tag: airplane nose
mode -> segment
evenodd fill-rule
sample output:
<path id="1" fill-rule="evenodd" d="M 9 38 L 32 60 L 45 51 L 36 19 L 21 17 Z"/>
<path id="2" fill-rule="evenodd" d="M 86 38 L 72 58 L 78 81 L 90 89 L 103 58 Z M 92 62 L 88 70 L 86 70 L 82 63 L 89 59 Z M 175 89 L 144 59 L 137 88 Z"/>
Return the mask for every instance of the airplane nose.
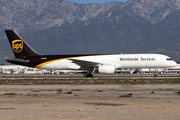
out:
<path id="1" fill-rule="evenodd" d="M 174 66 L 176 66 L 177 64 L 174 60 L 172 64 Z"/>

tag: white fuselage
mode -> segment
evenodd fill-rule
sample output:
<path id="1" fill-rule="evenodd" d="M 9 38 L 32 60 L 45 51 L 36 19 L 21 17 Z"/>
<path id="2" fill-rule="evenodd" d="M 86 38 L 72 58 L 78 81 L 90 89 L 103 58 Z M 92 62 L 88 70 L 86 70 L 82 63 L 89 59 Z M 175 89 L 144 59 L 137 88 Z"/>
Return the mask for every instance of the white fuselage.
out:
<path id="1" fill-rule="evenodd" d="M 100 55 L 41 55 L 36 53 L 17 33 L 12 30 L 5 30 L 7 36 L 12 49 L 15 56 L 15 58 L 6 58 L 8 62 L 15 64 L 42 69 L 59 70 L 88 70 L 84 77 L 92 77 L 93 75 L 91 74 L 93 70 L 98 73 L 102 73 L 113 74 L 116 69 L 125 68 L 165 68 L 174 67 L 178 64 L 169 57 L 164 55 L 158 54 L 122 54 Z"/>
<path id="2" fill-rule="evenodd" d="M 60 59 L 47 62 L 41 65 L 39 65 L 35 68 L 44 69 L 54 69 L 58 70 L 62 69 L 64 70 L 77 69 L 82 69 L 80 68 L 82 67 L 77 64 L 72 62 L 70 59 L 78 60 L 82 61 L 86 61 L 95 63 L 99 63 L 99 64 L 95 66 L 104 65 L 114 65 L 115 67 L 115 69 L 124 68 L 164 68 L 173 67 L 177 65 L 175 61 L 171 60 L 170 57 L 164 55 L 158 54 L 116 54 L 112 55 L 100 55 L 88 56 L 76 57 L 64 59 Z"/>

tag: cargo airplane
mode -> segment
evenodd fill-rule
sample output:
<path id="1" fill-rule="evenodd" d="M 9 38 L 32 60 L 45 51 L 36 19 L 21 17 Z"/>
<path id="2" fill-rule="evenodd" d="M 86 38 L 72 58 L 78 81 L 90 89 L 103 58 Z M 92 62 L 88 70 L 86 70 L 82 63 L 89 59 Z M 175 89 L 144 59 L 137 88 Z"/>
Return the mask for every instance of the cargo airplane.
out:
<path id="1" fill-rule="evenodd" d="M 9 62 L 15 64 L 31 67 L 39 69 L 60 70 L 87 70 L 87 73 L 83 76 L 88 77 L 93 77 L 92 72 L 109 74 L 113 74 L 114 73 L 116 69 L 127 68 L 165 68 L 172 67 L 176 66 L 176 62 L 174 61 L 169 57 L 165 55 L 157 54 L 93 54 L 65 55 L 41 55 L 35 52 L 18 34 L 12 30 L 5 30 L 7 36 L 13 52 L 14 52 L 15 58 L 6 58 L 8 63 Z"/>

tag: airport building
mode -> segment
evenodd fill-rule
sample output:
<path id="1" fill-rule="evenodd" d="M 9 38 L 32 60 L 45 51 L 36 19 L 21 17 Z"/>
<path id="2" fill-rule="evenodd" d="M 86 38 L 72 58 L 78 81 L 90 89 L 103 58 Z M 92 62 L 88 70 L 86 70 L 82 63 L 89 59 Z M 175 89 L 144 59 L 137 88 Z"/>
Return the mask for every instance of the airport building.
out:
<path id="1" fill-rule="evenodd" d="M 131 69 L 129 68 L 117 70 L 116 71 L 117 75 L 118 73 L 122 74 L 120 73 L 129 74 L 136 74 L 134 73 L 148 74 L 158 72 L 159 74 L 172 73 L 179 74 L 180 72 L 180 64 L 177 64 L 177 66 L 170 68 L 149 68 L 135 69 Z"/>
<path id="2" fill-rule="evenodd" d="M 38 69 L 30 67 L 23 66 L 17 65 L 2 65 L 4 66 L 0 66 L 0 73 L 3 74 L 70 74 L 79 73 L 83 73 L 86 71 L 78 70 L 48 70 Z"/>
<path id="3" fill-rule="evenodd" d="M 3 74 L 79 74 L 84 73 L 87 71 L 81 70 L 45 70 L 39 69 L 28 67 L 17 65 L 4 65 L 0 66 L 0 73 Z M 119 69 L 114 72 L 117 74 L 137 74 L 135 73 L 148 74 L 158 72 L 159 74 L 172 73 L 179 74 L 180 72 L 180 64 L 177 64 L 177 66 L 170 68 L 153 68 L 147 69 L 149 68 L 137 69 L 132 69 L 128 68 L 124 69 Z"/>

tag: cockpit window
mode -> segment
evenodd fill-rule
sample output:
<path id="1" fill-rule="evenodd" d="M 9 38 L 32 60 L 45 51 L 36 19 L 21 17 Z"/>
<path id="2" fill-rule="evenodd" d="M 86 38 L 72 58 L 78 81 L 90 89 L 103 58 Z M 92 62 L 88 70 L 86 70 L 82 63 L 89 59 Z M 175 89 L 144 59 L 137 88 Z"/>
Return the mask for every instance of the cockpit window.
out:
<path id="1" fill-rule="evenodd" d="M 172 59 L 170 58 L 165 59 L 168 61 L 172 61 Z"/>

